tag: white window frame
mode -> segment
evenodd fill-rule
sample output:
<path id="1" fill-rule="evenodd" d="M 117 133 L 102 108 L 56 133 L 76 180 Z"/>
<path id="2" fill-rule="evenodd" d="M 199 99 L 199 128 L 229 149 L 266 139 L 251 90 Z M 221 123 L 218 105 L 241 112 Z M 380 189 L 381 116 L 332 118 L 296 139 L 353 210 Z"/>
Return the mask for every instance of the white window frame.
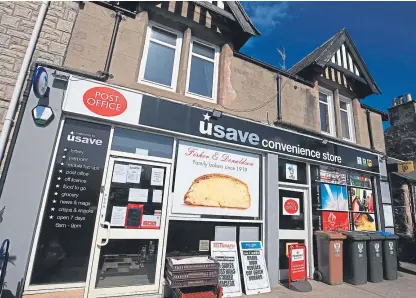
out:
<path id="1" fill-rule="evenodd" d="M 343 140 L 351 142 L 355 142 L 355 130 L 353 114 L 352 105 L 352 100 L 344 96 L 340 95 L 339 98 L 340 103 L 343 102 L 347 105 L 347 109 L 346 110 L 341 108 L 341 104 L 340 107 L 340 114 L 341 116 L 341 111 L 343 111 L 347 112 L 348 123 L 349 127 L 348 126 L 350 137 L 351 138 L 344 138 L 344 136 L 342 136 Z M 341 136 L 342 134 L 342 121 L 340 118 L 341 130 Z"/>
<path id="2" fill-rule="evenodd" d="M 182 33 L 178 31 L 156 23 L 150 21 L 147 28 L 146 32 L 146 36 L 144 48 L 139 71 L 138 83 L 140 83 L 148 85 L 162 89 L 175 92 L 176 90 L 178 78 L 180 59 L 181 50 L 183 37 Z M 154 82 L 144 79 L 145 71 L 147 62 L 150 40 L 156 43 L 170 48 L 175 49 L 174 63 L 173 66 L 171 85 L 169 86 Z M 152 29 L 153 27 L 166 32 L 173 34 L 177 36 L 176 41 L 176 45 L 174 46 L 170 44 L 151 38 Z"/>
<path id="3" fill-rule="evenodd" d="M 334 99 L 333 92 L 327 89 L 325 89 L 321 87 L 319 87 L 319 93 L 321 93 L 327 95 L 327 103 L 319 101 L 319 105 L 320 107 L 320 103 L 326 104 L 328 107 L 329 127 L 329 133 L 321 130 L 322 134 L 334 137 L 336 136 L 335 122 L 334 103 Z M 319 112 L 319 119 L 320 117 L 320 110 Z"/>
<path id="4" fill-rule="evenodd" d="M 189 54 L 188 59 L 188 63 L 186 83 L 186 90 L 185 95 L 191 97 L 206 101 L 213 103 L 217 103 L 217 98 L 219 63 L 219 47 L 196 38 L 192 37 L 191 40 Z M 212 93 L 211 97 L 208 97 L 194 93 L 189 91 L 190 74 L 192 59 L 192 55 L 205 60 L 214 63 L 213 74 L 213 80 Z M 214 49 L 215 53 L 214 55 L 214 59 L 208 58 L 204 56 L 197 54 L 193 53 L 193 44 L 194 42 L 198 43 L 204 46 Z"/>

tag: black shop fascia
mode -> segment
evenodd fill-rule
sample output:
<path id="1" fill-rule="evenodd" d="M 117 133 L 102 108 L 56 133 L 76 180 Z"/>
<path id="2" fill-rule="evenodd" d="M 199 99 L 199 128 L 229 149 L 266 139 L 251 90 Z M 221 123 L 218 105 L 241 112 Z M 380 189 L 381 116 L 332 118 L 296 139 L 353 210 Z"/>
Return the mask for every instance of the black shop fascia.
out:
<path id="1" fill-rule="evenodd" d="M 269 152 L 290 156 L 309 161 L 374 173 L 379 173 L 378 155 L 370 152 L 339 144 L 316 137 L 298 133 L 284 129 L 266 125 L 219 113 L 220 117 L 214 117 L 213 112 L 149 96 L 143 96 L 139 124 L 144 126 L 198 137 L 258 149 Z"/>

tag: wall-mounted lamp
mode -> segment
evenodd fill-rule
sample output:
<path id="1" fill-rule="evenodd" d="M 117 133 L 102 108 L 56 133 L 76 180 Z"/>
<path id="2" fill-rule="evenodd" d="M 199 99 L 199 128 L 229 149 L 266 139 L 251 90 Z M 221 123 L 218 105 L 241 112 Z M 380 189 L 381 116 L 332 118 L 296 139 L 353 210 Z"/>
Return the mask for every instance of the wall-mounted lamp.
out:
<path id="1" fill-rule="evenodd" d="M 222 114 L 222 112 L 215 109 L 213 109 L 211 113 L 212 113 L 212 117 L 216 119 L 217 119 L 221 118 Z"/>
<path id="2" fill-rule="evenodd" d="M 328 142 L 328 140 L 326 139 L 322 139 L 321 142 L 321 144 L 326 145 Z"/>
<path id="3" fill-rule="evenodd" d="M 379 162 L 387 161 L 388 158 L 387 155 L 384 155 L 379 157 Z"/>

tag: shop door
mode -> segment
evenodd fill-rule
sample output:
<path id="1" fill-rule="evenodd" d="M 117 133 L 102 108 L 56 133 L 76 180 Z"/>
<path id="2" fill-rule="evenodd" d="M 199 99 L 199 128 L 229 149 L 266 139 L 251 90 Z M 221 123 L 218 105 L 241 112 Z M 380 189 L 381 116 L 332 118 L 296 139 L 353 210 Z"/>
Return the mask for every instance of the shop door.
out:
<path id="1" fill-rule="evenodd" d="M 95 247 L 93 251 L 93 260 L 89 283 L 89 287 L 86 292 L 85 297 L 107 297 L 136 294 L 155 294 L 159 292 L 162 269 L 163 237 L 164 237 L 170 166 L 165 164 L 120 158 L 110 158 L 102 202 Z"/>
<path id="2" fill-rule="evenodd" d="M 308 251 L 307 253 L 309 256 L 309 236 L 308 203 L 307 191 L 302 189 L 284 188 L 280 187 L 279 190 L 279 275 L 279 279 L 282 281 L 287 280 L 288 276 L 288 245 L 291 244 L 301 243 L 306 245 Z M 308 267 L 309 267 L 310 261 L 308 257 Z M 308 275 L 309 273 L 309 268 L 308 269 Z"/>

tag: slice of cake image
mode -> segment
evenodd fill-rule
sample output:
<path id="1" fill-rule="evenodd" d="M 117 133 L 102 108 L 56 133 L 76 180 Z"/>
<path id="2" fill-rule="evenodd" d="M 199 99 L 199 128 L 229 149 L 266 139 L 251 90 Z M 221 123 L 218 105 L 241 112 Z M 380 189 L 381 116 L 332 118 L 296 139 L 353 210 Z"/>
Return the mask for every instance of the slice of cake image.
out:
<path id="1" fill-rule="evenodd" d="M 195 179 L 184 197 L 184 203 L 188 205 L 212 207 L 232 208 L 241 209 L 248 209 L 251 204 L 251 198 L 247 184 L 236 178 L 228 175 L 220 174 L 205 174 Z"/>

